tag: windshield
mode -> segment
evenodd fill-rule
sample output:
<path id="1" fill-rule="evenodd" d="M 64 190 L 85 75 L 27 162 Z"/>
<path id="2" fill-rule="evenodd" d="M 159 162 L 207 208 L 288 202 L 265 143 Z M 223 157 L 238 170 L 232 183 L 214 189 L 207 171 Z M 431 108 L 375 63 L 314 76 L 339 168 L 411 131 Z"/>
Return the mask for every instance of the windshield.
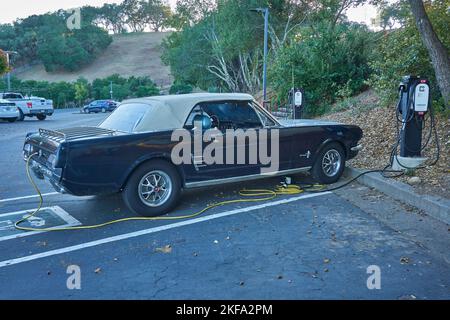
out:
<path id="1" fill-rule="evenodd" d="M 147 104 L 129 103 L 121 105 L 106 119 L 98 126 L 101 128 L 126 132 L 131 133 L 136 132 L 135 130 L 144 117 L 152 108 L 152 106 Z"/>

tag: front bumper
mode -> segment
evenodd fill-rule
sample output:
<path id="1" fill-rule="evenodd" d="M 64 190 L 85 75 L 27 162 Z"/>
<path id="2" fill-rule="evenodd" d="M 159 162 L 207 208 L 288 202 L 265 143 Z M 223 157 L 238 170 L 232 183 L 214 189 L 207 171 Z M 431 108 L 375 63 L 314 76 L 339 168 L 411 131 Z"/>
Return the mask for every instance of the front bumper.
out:
<path id="1" fill-rule="evenodd" d="M 363 146 L 361 145 L 356 145 L 358 146 L 351 147 L 349 152 L 348 159 L 349 160 L 354 158 L 358 155 L 361 150 L 363 150 Z"/>

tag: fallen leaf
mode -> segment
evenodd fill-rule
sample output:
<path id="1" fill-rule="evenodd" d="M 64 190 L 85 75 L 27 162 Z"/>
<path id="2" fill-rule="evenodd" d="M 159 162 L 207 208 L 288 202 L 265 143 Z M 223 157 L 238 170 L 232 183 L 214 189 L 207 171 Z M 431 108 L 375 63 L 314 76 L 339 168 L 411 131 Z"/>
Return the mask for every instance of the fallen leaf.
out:
<path id="1" fill-rule="evenodd" d="M 402 264 L 408 264 L 410 263 L 410 259 L 407 257 L 401 257 L 400 262 Z"/>
<path id="2" fill-rule="evenodd" d="M 167 245 L 165 246 L 160 248 L 156 248 L 155 250 L 156 252 L 160 252 L 166 254 L 168 254 L 172 252 L 172 248 L 171 245 Z"/>
<path id="3" fill-rule="evenodd" d="M 97 270 L 96 268 L 94 272 L 97 274 L 98 274 L 103 270 L 101 268 L 97 268 Z"/>

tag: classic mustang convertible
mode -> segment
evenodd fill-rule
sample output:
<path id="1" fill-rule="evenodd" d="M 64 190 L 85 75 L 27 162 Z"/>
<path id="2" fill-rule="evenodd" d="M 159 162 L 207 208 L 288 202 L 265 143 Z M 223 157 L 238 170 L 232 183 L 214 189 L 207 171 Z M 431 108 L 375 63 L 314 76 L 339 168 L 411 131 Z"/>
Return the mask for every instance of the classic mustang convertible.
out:
<path id="1" fill-rule="evenodd" d="M 347 160 L 356 156 L 361 147 L 357 144 L 362 136 L 362 130 L 356 126 L 310 120 L 278 120 L 258 104 L 249 94 L 210 94 L 203 93 L 185 95 L 142 98 L 125 101 L 108 117 L 96 127 L 81 127 L 56 130 L 41 129 L 36 133 L 28 133 L 24 145 L 24 159 L 30 158 L 31 168 L 39 179 L 47 178 L 57 191 L 78 196 L 121 193 L 127 206 L 136 213 L 147 216 L 161 215 L 170 211 L 177 205 L 183 189 L 193 188 L 309 171 L 317 181 L 327 184 L 334 183 L 341 177 Z"/>

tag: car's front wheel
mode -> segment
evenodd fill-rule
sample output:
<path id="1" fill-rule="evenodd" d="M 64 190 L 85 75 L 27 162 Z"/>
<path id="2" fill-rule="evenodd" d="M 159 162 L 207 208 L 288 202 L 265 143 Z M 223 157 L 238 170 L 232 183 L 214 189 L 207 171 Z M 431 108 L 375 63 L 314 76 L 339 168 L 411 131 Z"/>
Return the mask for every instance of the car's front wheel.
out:
<path id="1" fill-rule="evenodd" d="M 343 174 L 345 167 L 345 153 L 343 149 L 340 144 L 336 143 L 330 143 L 321 150 L 318 155 L 311 171 L 313 177 L 317 182 L 325 184 L 331 184 L 337 182 Z"/>
<path id="2" fill-rule="evenodd" d="M 128 208 L 140 215 L 145 216 L 157 216 L 165 214 L 175 208 L 179 201 L 181 194 L 181 180 L 174 166 L 167 162 L 162 160 L 155 160 L 143 164 L 131 175 L 122 193 L 124 201 Z"/>

